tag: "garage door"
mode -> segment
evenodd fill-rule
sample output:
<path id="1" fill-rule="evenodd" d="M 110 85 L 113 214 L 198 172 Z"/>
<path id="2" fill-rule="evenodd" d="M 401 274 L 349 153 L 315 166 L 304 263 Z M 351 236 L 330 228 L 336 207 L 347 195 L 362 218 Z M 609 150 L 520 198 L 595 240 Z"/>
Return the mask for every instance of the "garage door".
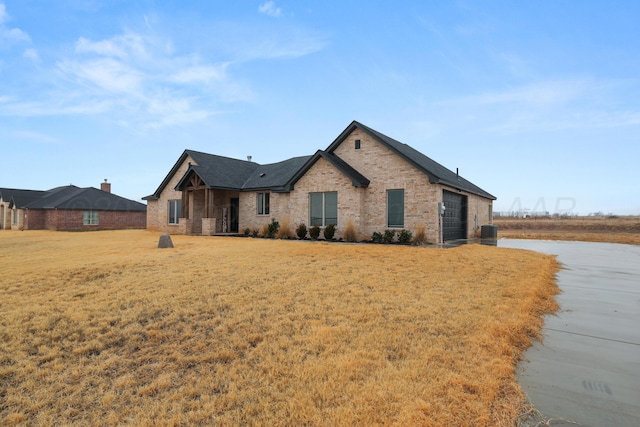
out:
<path id="1" fill-rule="evenodd" d="M 443 236 L 445 241 L 449 241 L 459 239 L 466 239 L 467 223 L 466 225 L 467 209 L 467 198 L 466 196 L 448 191 L 443 191 L 443 200 L 445 207 L 445 214 L 443 218 Z"/>

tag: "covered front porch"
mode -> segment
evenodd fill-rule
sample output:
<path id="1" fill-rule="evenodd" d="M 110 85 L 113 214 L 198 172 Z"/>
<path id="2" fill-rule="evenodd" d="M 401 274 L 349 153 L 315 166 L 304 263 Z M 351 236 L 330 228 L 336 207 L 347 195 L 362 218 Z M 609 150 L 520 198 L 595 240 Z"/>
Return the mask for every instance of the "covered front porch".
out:
<path id="1" fill-rule="evenodd" d="M 208 235 L 232 233 L 238 233 L 239 203 L 239 192 L 225 189 L 208 188 L 197 174 L 193 173 L 176 188 L 182 191 L 182 214 L 179 222 L 184 228 L 183 233 L 189 235 Z"/>

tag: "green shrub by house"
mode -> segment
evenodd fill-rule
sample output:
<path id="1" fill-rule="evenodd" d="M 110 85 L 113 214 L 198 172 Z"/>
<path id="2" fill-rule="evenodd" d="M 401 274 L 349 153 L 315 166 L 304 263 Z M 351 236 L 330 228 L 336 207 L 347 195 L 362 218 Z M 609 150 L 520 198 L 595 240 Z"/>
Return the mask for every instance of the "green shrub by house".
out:
<path id="1" fill-rule="evenodd" d="M 395 231 L 393 230 L 385 230 L 383 236 L 383 242 L 386 243 L 392 243 L 395 235 Z"/>
<path id="2" fill-rule="evenodd" d="M 398 242 L 401 244 L 407 244 L 411 243 L 412 235 L 411 231 L 403 229 L 399 232 L 398 237 Z"/>
<path id="3" fill-rule="evenodd" d="M 313 227 L 309 228 L 309 234 L 312 240 L 317 240 L 320 234 L 320 227 L 318 226 L 311 226 Z"/>
<path id="4" fill-rule="evenodd" d="M 302 224 L 299 224 L 296 230 L 296 234 L 298 237 L 298 238 L 302 240 L 305 239 L 305 238 L 307 234 L 307 228 L 305 224 L 304 223 L 300 223 Z"/>
<path id="5" fill-rule="evenodd" d="M 325 227 L 323 234 L 326 240 L 332 240 L 335 234 L 336 228 L 334 224 L 330 224 Z"/>

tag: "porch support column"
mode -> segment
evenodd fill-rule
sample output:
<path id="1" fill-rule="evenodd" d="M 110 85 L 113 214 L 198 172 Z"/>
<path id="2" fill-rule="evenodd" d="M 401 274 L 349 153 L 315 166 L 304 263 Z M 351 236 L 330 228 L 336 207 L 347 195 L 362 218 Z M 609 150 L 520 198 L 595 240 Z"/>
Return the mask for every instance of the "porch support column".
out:
<path id="1" fill-rule="evenodd" d="M 210 193 L 212 190 L 205 188 L 205 202 L 204 200 L 205 206 L 204 217 L 206 218 L 210 218 Z"/>
<path id="2" fill-rule="evenodd" d="M 188 218 L 189 216 L 189 201 L 188 192 L 186 189 L 182 191 L 182 217 L 184 218 Z"/>

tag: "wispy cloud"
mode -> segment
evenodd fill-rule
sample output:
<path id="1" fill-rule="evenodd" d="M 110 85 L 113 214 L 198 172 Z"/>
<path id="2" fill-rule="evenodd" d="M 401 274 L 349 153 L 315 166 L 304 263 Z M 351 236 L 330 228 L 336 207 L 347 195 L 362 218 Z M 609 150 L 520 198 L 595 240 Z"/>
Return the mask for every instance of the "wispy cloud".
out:
<path id="1" fill-rule="evenodd" d="M 38 89 L 29 92 L 14 85 L 5 91 L 5 97 L 0 103 L 0 115 L 15 116 L 97 115 L 125 127 L 144 129 L 200 122 L 229 109 L 229 104 L 254 102 L 256 98 L 249 81 L 237 78 L 234 72 L 251 61 L 301 57 L 321 50 L 327 45 L 325 37 L 301 27 L 278 25 L 265 22 L 255 25 L 236 23 L 207 23 L 208 40 L 186 44 L 179 37 L 175 40 L 165 33 L 155 19 L 144 15 L 144 24 L 140 28 L 101 38 L 77 37 L 72 50 L 61 49 L 62 54 L 52 63 L 45 63 L 34 46 L 24 50 L 22 56 L 38 66 L 25 86 Z M 277 17 L 282 11 L 271 1 L 260 5 L 260 12 Z M 8 18 L 4 5 L 0 2 L 0 29 L 5 29 Z M 55 49 L 47 47 L 48 57 L 54 56 Z M 15 28 L 14 40 L 21 33 Z"/>
<path id="2" fill-rule="evenodd" d="M 273 17 L 277 17 L 281 15 L 281 8 L 277 7 L 276 6 L 274 1 L 267 1 L 259 6 L 258 11 L 259 9 L 259 12 Z"/>
<path id="3" fill-rule="evenodd" d="M 616 93 L 633 87 L 637 90 L 640 82 L 599 81 L 591 78 L 576 78 L 564 80 L 544 81 L 509 87 L 502 91 L 495 91 L 435 102 L 432 107 L 456 112 L 458 126 L 463 121 L 478 131 L 508 134 L 536 131 L 556 131 L 568 129 L 580 129 L 609 128 L 640 125 L 640 110 L 618 105 L 609 105 L 608 99 L 614 99 Z"/>
<path id="4" fill-rule="evenodd" d="M 32 48 L 27 48 L 23 53 L 23 57 L 28 59 L 34 62 L 39 62 L 40 60 L 39 54 L 38 54 L 37 50 Z"/>
<path id="5" fill-rule="evenodd" d="M 0 3 L 0 47 L 22 42 L 29 42 L 30 38 L 28 34 L 18 28 L 11 28 L 6 25 L 10 18 L 3 3 Z"/>

